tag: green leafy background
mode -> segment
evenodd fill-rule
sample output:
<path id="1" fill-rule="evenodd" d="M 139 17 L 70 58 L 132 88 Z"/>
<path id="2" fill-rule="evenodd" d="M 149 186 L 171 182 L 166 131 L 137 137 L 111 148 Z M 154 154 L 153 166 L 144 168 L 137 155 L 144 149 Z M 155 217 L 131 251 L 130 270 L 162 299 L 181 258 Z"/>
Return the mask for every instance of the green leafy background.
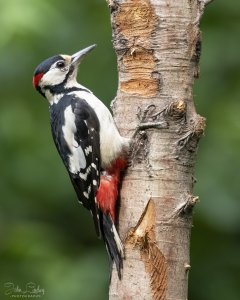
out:
<path id="1" fill-rule="evenodd" d="M 46 291 L 43 300 L 107 299 L 108 287 L 108 261 L 103 243 L 96 239 L 90 215 L 78 204 L 68 177 L 55 149 L 50 133 L 47 101 L 33 90 L 31 82 L 33 70 L 45 58 L 60 53 L 71 54 L 84 47 L 97 42 L 98 47 L 81 65 L 78 79 L 107 104 L 114 98 L 117 87 L 116 59 L 111 42 L 111 31 L 108 8 L 105 0 L 67 0 L 0 0 L 0 91 L 1 95 L 0 118 L 0 163 L 1 169 L 0 192 L 0 299 L 10 299 L 5 293 L 4 283 L 11 282 L 22 287 L 28 282 L 35 282 Z M 240 79 L 240 2 L 232 0 L 225 1 L 219 0 L 209 6 L 202 21 L 203 41 L 203 48 L 201 60 L 201 76 L 194 88 L 195 102 L 198 112 L 207 118 L 207 126 L 206 133 L 200 144 L 196 173 L 198 181 L 195 188 L 195 194 L 200 196 L 201 201 L 194 213 L 194 227 L 192 233 L 189 299 L 200 300 L 240 300 L 240 204 L 239 200 L 240 140 L 240 103 L 239 99 Z"/>

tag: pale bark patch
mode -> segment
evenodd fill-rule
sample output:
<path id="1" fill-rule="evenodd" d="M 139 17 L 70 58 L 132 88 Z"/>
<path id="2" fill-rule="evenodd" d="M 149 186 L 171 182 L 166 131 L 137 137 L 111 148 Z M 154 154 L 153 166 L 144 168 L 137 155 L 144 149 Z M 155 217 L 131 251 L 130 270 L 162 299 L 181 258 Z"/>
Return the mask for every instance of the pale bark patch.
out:
<path id="1" fill-rule="evenodd" d="M 150 0 L 131 0 L 127 1 L 121 5 L 120 10 L 116 19 L 116 24 L 121 32 L 121 34 L 128 38 L 142 37 L 145 38 L 151 34 L 156 24 L 156 18 L 154 10 L 149 1 Z M 131 29 L 134 28 L 134 31 Z"/>
<path id="2" fill-rule="evenodd" d="M 137 95 L 151 98 L 151 97 L 155 96 L 158 90 L 158 84 L 157 80 L 153 79 L 145 79 L 139 78 L 135 78 L 121 83 L 120 87 L 121 91 L 126 93 L 133 94 Z"/>
<path id="3" fill-rule="evenodd" d="M 126 251 L 133 248 L 137 249 L 140 253 L 141 259 L 144 263 L 146 272 L 148 273 L 150 280 L 150 286 L 152 294 L 154 300 L 161 300 L 165 299 L 166 295 L 167 285 L 167 267 L 166 260 L 163 254 L 158 247 L 156 241 L 155 229 L 156 223 L 156 213 L 154 201 L 150 199 L 138 223 L 134 228 L 130 230 L 127 238 L 125 244 Z"/>
<path id="4" fill-rule="evenodd" d="M 156 61 L 153 50 L 149 50 L 149 38 L 156 27 L 157 23 L 157 19 L 154 11 L 148 0 L 130 0 L 121 5 L 116 20 L 116 24 L 118 27 L 119 33 L 122 37 L 127 39 L 130 46 L 129 51 L 126 52 L 123 57 L 123 63 L 127 76 L 121 83 L 120 86 L 121 91 L 126 93 L 138 95 L 142 97 L 151 97 L 156 96 L 159 89 L 159 79 L 153 77 L 152 73 L 156 66 Z M 141 47 L 135 46 L 141 44 Z M 133 27 L 136 30 L 132 30 Z"/>

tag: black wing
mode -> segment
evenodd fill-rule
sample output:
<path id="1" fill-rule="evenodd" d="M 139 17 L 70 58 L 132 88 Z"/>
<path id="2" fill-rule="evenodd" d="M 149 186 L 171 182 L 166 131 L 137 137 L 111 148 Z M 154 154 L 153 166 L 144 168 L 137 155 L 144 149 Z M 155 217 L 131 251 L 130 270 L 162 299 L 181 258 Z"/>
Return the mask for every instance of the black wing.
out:
<path id="1" fill-rule="evenodd" d="M 101 237 L 99 219 L 99 209 L 96 200 L 96 195 L 100 180 L 100 167 L 101 163 L 100 150 L 99 122 L 96 114 L 92 108 L 85 100 L 75 97 L 72 95 L 66 95 L 56 104 L 52 105 L 50 109 L 51 115 L 52 134 L 59 153 L 68 171 L 71 180 L 79 200 L 83 205 L 86 208 L 92 212 L 93 217 L 96 230 L 99 237 Z M 73 133 L 73 143 L 70 143 L 67 139 L 67 135 Z M 63 130 L 67 129 L 67 133 Z"/>

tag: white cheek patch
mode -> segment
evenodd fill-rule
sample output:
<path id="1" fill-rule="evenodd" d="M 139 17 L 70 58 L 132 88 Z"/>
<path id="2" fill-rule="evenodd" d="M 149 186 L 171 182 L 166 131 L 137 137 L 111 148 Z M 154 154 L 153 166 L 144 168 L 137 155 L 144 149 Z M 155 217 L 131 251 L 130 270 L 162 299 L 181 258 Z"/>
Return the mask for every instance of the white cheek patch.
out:
<path id="1" fill-rule="evenodd" d="M 45 73 L 41 79 L 40 84 L 40 86 L 45 87 L 43 86 L 50 85 L 56 85 L 62 83 L 64 81 L 66 74 L 67 73 L 60 70 L 61 69 L 54 68 L 52 69 L 50 69 L 46 74 Z"/>

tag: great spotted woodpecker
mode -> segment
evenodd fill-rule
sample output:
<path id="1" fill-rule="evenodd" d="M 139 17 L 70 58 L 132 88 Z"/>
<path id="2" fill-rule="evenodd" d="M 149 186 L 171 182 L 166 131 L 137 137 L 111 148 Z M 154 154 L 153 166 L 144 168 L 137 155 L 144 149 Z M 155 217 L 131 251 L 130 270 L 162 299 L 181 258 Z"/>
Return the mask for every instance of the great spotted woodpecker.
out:
<path id="1" fill-rule="evenodd" d="M 96 230 L 98 236 L 103 238 L 110 258 L 110 262 L 115 262 L 118 272 L 119 277 L 121 277 L 122 262 L 123 256 L 123 247 L 115 226 L 115 208 L 118 195 L 119 183 L 121 171 L 126 168 L 126 155 L 129 144 L 128 139 L 122 137 L 117 129 L 111 114 L 107 107 L 88 89 L 79 84 L 76 79 L 79 64 L 84 56 L 92 50 L 96 45 L 93 45 L 78 52 L 71 56 L 65 55 L 57 55 L 49 58 L 44 61 L 36 68 L 33 79 L 33 84 L 36 90 L 48 100 L 49 104 L 52 136 L 59 154 L 67 170 L 79 201 L 92 213 Z"/>

